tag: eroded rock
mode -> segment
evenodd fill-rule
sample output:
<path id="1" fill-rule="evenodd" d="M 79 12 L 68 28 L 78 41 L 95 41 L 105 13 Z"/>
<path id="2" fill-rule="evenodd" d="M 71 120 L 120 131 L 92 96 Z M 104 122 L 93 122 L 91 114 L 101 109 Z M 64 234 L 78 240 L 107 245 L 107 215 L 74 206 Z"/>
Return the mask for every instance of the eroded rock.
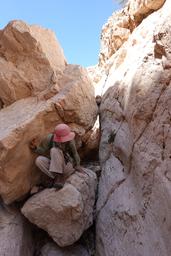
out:
<path id="1" fill-rule="evenodd" d="M 32 256 L 33 254 L 34 248 L 34 244 L 31 235 L 31 230 L 25 218 L 16 210 L 9 207 L 6 207 L 1 204 L 0 207 L 0 255 L 5 256 Z"/>
<path id="2" fill-rule="evenodd" d="M 62 189 L 57 192 L 55 188 L 50 189 L 46 189 L 30 198 L 24 205 L 22 209 L 22 213 L 34 224 L 48 232 L 48 233 L 58 245 L 62 247 L 70 245 L 77 241 L 85 230 L 92 225 L 93 221 L 93 209 L 95 201 L 96 179 L 95 173 L 85 168 L 83 173 L 77 172 L 70 176 Z"/>
<path id="3" fill-rule="evenodd" d="M 149 0 L 130 0 L 126 2 L 125 7 L 121 10 L 113 13 L 106 23 L 102 28 L 101 37 L 101 44 L 99 56 L 99 61 L 97 65 L 88 68 L 88 72 L 91 80 L 95 87 L 96 95 L 103 95 L 105 90 L 104 89 L 107 80 L 110 72 L 111 67 L 116 68 L 122 63 L 127 53 L 128 46 L 124 44 L 128 41 L 128 40 L 134 29 L 138 27 L 139 25 L 147 16 L 161 8 L 165 1 L 166 0 L 155 0 L 157 1 Z M 133 46 L 134 44 L 137 42 L 133 42 Z"/>
<path id="4" fill-rule="evenodd" d="M 156 1 L 150 0 L 129 0 L 128 3 L 129 9 L 129 13 L 134 16 L 140 16 L 144 15 L 145 16 L 161 8 L 165 1 L 166 0 L 154 0 Z M 141 19 L 143 18 L 142 16 Z"/>
<path id="5" fill-rule="evenodd" d="M 35 25 L 30 26 L 22 21 L 16 21 L 18 20 L 10 22 L 1 32 L 0 37 L 0 96 L 4 105 L 9 105 L 17 100 L 38 94 L 43 91 L 48 92 L 49 90 L 53 91 L 53 95 L 59 91 L 58 79 L 59 79 L 66 65 L 66 61 L 62 50 L 53 32 Z"/>
<path id="6" fill-rule="evenodd" d="M 101 34 L 101 46 L 99 58 L 99 66 L 105 66 L 105 65 L 112 55 L 122 46 L 124 42 L 128 40 L 129 37 L 132 32 L 140 23 L 144 18 L 153 12 L 161 8 L 165 1 L 166 0 L 155 0 L 157 1 L 149 0 L 130 0 L 126 5 L 121 11 L 114 12 L 105 25 L 103 26 Z"/>
<path id="7" fill-rule="evenodd" d="M 101 34 L 101 46 L 99 58 L 99 66 L 104 66 L 105 64 L 110 58 L 122 45 L 128 38 L 135 26 L 134 24 L 133 26 L 133 19 L 132 22 L 127 8 L 124 8 L 124 9 L 115 13 L 108 19 L 107 23 L 103 26 Z"/>
<path id="8" fill-rule="evenodd" d="M 41 255 L 44 256 L 90 256 L 85 248 L 81 245 L 76 245 L 70 246 L 66 248 L 61 248 L 56 245 L 57 244 L 52 243 L 48 243 L 42 247 L 41 251 Z"/>

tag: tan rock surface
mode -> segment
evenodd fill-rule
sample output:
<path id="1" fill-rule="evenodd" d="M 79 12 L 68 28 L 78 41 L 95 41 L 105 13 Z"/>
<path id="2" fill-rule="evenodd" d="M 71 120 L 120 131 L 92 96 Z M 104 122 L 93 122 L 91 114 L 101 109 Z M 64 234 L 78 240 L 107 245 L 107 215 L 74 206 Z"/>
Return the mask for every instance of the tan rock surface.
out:
<path id="1" fill-rule="evenodd" d="M 131 32 L 135 26 L 132 21 L 127 8 L 124 8 L 123 10 L 116 12 L 114 12 L 112 16 L 108 19 L 107 23 L 102 27 L 101 38 L 101 46 L 99 58 L 99 66 L 103 66 L 107 61 L 121 46 L 128 38 L 131 33 Z"/>
<path id="2" fill-rule="evenodd" d="M 7 204 L 19 198 L 27 193 L 35 182 L 38 173 L 35 169 L 34 164 L 35 155 L 31 153 L 28 146 L 31 139 L 37 136 L 41 140 L 48 132 L 52 132 L 56 124 L 63 122 L 68 123 L 77 134 L 76 138 L 81 141 L 81 137 L 93 126 L 97 113 L 97 107 L 94 96 L 94 90 L 86 76 L 86 74 L 81 67 L 73 65 L 68 65 L 63 77 L 60 81 L 61 85 L 64 84 L 66 87 L 55 96 L 48 100 L 37 101 L 37 98 L 29 98 L 20 100 L 0 111 L 0 148 L 1 152 L 0 159 L 0 194 Z"/>
<path id="3" fill-rule="evenodd" d="M 58 80 L 66 65 L 66 61 L 62 50 L 53 32 L 35 25 L 30 26 L 22 21 L 12 21 L 1 31 L 0 38 L 0 98 L 5 105 L 9 105 L 19 99 L 34 95 L 38 95 L 39 93 L 50 89 L 57 93 L 59 90 Z"/>
<path id="4" fill-rule="evenodd" d="M 128 47 L 123 47 L 120 49 L 127 41 L 134 30 L 143 20 L 146 17 L 156 10 L 160 9 L 163 4 L 166 0 L 129 0 L 123 9 L 119 11 L 113 13 L 106 23 L 102 28 L 101 37 L 101 44 L 99 56 L 99 61 L 97 65 L 93 67 L 88 67 L 88 72 L 91 80 L 95 87 L 96 95 L 105 93 L 103 88 L 105 83 L 108 78 L 109 71 L 115 61 L 115 65 L 117 68 L 126 56 Z M 132 43 L 135 44 L 135 42 Z"/>
<path id="5" fill-rule="evenodd" d="M 101 103 L 102 137 L 100 147 L 100 157 L 102 168 L 102 174 L 99 186 L 99 197 L 97 205 L 97 256 L 129 255 L 134 256 L 141 255 L 170 256 L 171 252 L 170 238 L 171 234 L 170 228 L 171 222 L 171 188 L 170 184 L 171 148 L 170 120 L 171 88 L 171 32 L 170 28 L 171 20 L 171 16 L 170 1 L 168 0 L 161 9 L 148 16 L 133 32 L 128 41 L 120 48 L 118 56 L 126 49 L 126 54 L 117 68 L 114 62 L 110 70 L 108 80 L 106 86 L 106 92 Z M 112 136 L 113 131 L 116 135 Z"/>
<path id="6" fill-rule="evenodd" d="M 77 241 L 85 230 L 92 225 L 93 219 L 93 209 L 95 201 L 96 179 L 95 173 L 85 168 L 83 173 L 76 172 L 69 178 L 64 186 L 61 190 L 57 191 L 54 188 L 50 189 L 46 189 L 30 198 L 24 205 L 22 209 L 22 213 L 32 222 L 49 233 L 49 234 L 58 245 L 62 247 L 70 245 Z"/>
<path id="7" fill-rule="evenodd" d="M 46 243 L 48 244 L 44 245 L 41 251 L 41 255 L 44 256 L 90 256 L 87 251 L 84 247 L 78 244 L 71 246 L 70 246 L 66 248 L 61 248 L 56 245 L 57 244 L 50 243 Z"/>
<path id="8" fill-rule="evenodd" d="M 101 34 L 101 48 L 99 58 L 99 66 L 104 66 L 106 63 L 110 58 L 123 44 L 129 37 L 132 32 L 139 24 L 143 19 L 145 17 L 144 13 L 146 16 L 154 11 L 160 9 L 163 4 L 164 4 L 165 0 L 129 0 L 125 7 L 121 10 L 113 13 L 111 17 L 108 19 L 107 23 L 103 26 Z"/>
<path id="9" fill-rule="evenodd" d="M 31 231 L 26 220 L 18 211 L 8 207 L 4 208 L 4 207 L 1 203 L 0 208 L 0 255 L 3 256 L 32 256 L 33 254 L 33 241 L 31 237 Z"/>
<path id="10" fill-rule="evenodd" d="M 130 15 L 137 16 L 146 15 L 161 8 L 165 1 L 165 0 L 134 0 L 129 0 L 128 2 L 128 6 Z"/>
<path id="11" fill-rule="evenodd" d="M 73 122 L 77 123 L 87 129 L 91 127 L 95 120 L 97 115 L 97 108 L 94 95 L 94 89 L 88 76 L 86 69 L 78 65 L 67 65 L 62 77 L 59 81 L 59 86 L 64 88 L 61 94 L 61 103 L 56 105 L 56 106 L 61 117 L 64 121 L 69 122 Z"/>

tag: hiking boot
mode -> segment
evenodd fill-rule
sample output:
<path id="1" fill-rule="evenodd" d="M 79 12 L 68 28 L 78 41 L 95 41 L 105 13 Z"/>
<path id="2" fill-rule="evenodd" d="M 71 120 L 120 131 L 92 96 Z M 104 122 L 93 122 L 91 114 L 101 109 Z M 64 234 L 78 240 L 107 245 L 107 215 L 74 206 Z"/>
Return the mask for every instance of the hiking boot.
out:
<path id="1" fill-rule="evenodd" d="M 59 190 L 63 188 L 65 186 L 63 184 L 59 183 L 54 183 L 53 188 L 56 188 L 54 189 Z"/>
<path id="2" fill-rule="evenodd" d="M 65 175 L 57 173 L 53 181 L 53 185 L 55 184 L 59 184 L 57 183 L 62 184 L 64 185 L 65 181 L 64 176 Z"/>

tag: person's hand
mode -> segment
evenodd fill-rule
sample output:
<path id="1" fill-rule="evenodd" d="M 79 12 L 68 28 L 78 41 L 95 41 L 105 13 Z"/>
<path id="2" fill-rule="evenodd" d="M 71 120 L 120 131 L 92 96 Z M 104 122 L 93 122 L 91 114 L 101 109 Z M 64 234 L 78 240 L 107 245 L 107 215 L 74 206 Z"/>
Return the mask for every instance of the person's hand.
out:
<path id="1" fill-rule="evenodd" d="M 32 150 L 35 150 L 37 147 L 37 138 L 33 138 L 30 142 L 29 144 L 29 148 Z"/>

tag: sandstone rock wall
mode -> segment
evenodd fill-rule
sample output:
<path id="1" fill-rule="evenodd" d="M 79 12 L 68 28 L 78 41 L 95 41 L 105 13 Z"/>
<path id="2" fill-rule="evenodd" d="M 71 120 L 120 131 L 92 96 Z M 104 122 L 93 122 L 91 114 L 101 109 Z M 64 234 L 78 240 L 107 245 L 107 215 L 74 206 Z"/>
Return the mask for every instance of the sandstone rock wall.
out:
<path id="1" fill-rule="evenodd" d="M 111 256 L 115 255 L 119 256 L 128 255 L 134 256 L 141 255 L 154 255 L 158 256 L 171 254 L 170 238 L 170 230 L 171 220 L 170 213 L 171 209 L 170 158 L 171 146 L 170 125 L 171 83 L 171 32 L 171 15 L 170 2 L 169 0 L 157 11 L 147 16 L 134 30 L 127 41 L 114 55 L 106 85 L 105 92 L 101 105 L 101 120 L 102 134 L 100 148 L 100 159 L 102 167 L 102 174 L 99 186 L 99 196 L 97 204 L 97 256 Z"/>

